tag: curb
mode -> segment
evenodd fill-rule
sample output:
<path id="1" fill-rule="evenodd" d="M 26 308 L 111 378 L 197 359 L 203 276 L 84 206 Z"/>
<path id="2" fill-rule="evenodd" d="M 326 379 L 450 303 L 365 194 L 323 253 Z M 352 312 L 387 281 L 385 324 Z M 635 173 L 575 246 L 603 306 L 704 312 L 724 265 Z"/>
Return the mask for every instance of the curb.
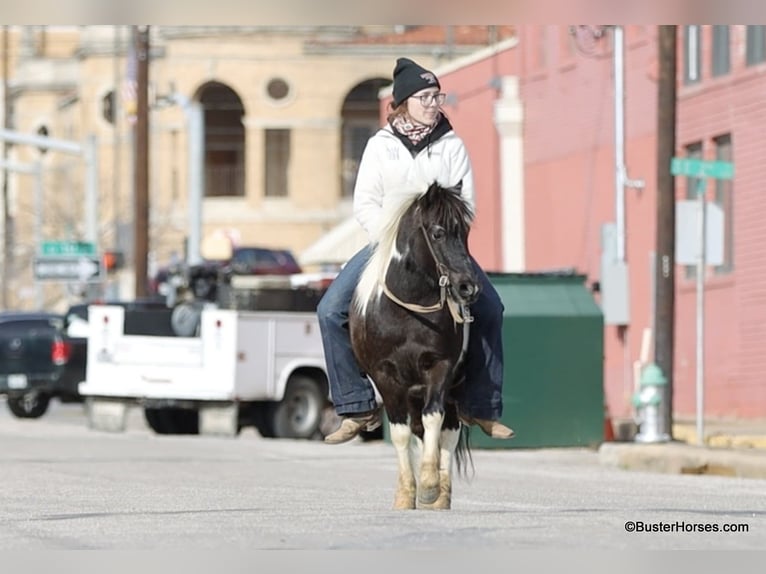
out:
<path id="1" fill-rule="evenodd" d="M 746 478 L 766 479 L 766 450 L 743 450 L 721 449 L 690 445 L 676 442 L 647 444 L 604 442 L 598 450 L 600 464 L 623 469 L 675 474 L 702 474 Z"/>
<path id="2" fill-rule="evenodd" d="M 721 448 L 743 448 L 766 449 L 766 436 L 757 434 L 734 434 L 714 431 L 709 433 L 705 433 L 705 444 L 710 447 Z M 697 444 L 697 435 L 696 430 L 693 426 L 681 425 L 674 425 L 673 430 L 673 437 L 678 440 L 691 444 Z"/>

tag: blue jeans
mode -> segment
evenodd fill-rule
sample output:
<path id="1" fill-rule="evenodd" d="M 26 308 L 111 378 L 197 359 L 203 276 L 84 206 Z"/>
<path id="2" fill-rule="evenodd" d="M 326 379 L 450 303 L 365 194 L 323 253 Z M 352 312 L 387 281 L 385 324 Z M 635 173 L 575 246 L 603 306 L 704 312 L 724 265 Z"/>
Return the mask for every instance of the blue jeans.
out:
<path id="1" fill-rule="evenodd" d="M 376 408 L 375 392 L 371 384 L 357 363 L 351 347 L 348 322 L 349 310 L 354 291 L 371 252 L 367 245 L 350 259 L 329 287 L 319 304 L 317 310 L 329 380 L 331 397 L 337 413 L 341 415 L 365 412 Z M 487 276 L 474 260 L 474 268 L 481 283 L 481 291 L 477 301 L 470 307 L 474 318 L 471 329 L 466 359 L 466 382 L 458 391 L 459 408 L 461 413 L 478 418 L 496 420 L 502 416 L 503 356 L 502 335 L 502 324 L 504 307 L 500 298 Z"/>

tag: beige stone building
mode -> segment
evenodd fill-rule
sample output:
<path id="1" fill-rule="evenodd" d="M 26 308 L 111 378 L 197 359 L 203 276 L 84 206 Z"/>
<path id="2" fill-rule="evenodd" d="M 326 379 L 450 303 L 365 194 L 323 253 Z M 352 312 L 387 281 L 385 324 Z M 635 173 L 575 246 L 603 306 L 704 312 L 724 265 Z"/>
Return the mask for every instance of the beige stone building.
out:
<path id="1" fill-rule="evenodd" d="M 156 27 L 150 27 L 149 93 L 149 270 L 183 255 L 189 228 L 188 182 L 188 123 L 182 107 L 173 102 L 173 94 L 201 104 L 204 110 L 204 197 L 202 201 L 202 242 L 225 235 L 240 244 L 291 249 L 298 256 L 349 216 L 356 165 L 365 143 L 380 122 L 378 91 L 389 84 L 396 57 L 409 56 L 432 68 L 510 35 L 508 28 L 482 27 L 335 26 L 327 27 Z M 130 81 L 132 28 L 124 26 L 48 27 L 7 27 L 9 70 L 6 95 L 11 113 L 5 125 L 22 134 L 39 134 L 84 146 L 95 137 L 95 176 L 82 154 L 39 149 L 34 145 L 13 144 L 5 156 L 8 208 L 0 224 L 8 228 L 9 258 L 4 263 L 4 307 L 13 308 L 55 305 L 82 292 L 81 285 L 36 282 L 32 263 L 43 241 L 90 240 L 101 250 L 114 249 L 126 253 L 127 269 L 111 278 L 111 294 L 129 298 L 133 294 L 134 158 L 133 89 Z M 87 196 L 94 176 L 97 202 Z"/>

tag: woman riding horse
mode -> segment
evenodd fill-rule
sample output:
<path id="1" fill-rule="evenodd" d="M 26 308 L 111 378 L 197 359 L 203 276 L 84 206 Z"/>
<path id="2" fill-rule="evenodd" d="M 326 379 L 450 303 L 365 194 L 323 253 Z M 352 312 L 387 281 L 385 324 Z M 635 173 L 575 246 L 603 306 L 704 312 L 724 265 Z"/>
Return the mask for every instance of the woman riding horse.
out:
<path id="1" fill-rule="evenodd" d="M 406 187 L 414 172 L 434 174 L 441 185 L 459 189 L 463 198 L 473 208 L 473 181 L 471 164 L 463 142 L 456 134 L 440 107 L 445 99 L 439 80 L 434 74 L 407 58 L 399 58 L 394 69 L 392 110 L 386 126 L 377 131 L 368 141 L 360 163 L 354 193 L 354 213 L 373 244 L 378 240 L 379 231 L 387 223 L 381 220 L 384 197 Z M 364 430 L 373 430 L 380 425 L 380 410 L 376 401 L 374 389 L 356 360 L 351 345 L 348 327 L 349 308 L 354 292 L 371 252 L 369 244 L 350 259 L 329 287 L 318 306 L 318 315 L 328 373 L 331 397 L 337 413 L 343 417 L 340 428 L 326 437 L 324 442 L 338 444 L 351 440 Z M 471 261 L 480 284 L 480 293 L 469 309 L 474 318 L 464 369 L 471 383 L 463 386 L 458 406 L 461 422 L 470 425 L 478 425 L 486 434 L 495 438 L 511 438 L 514 432 L 498 421 L 502 414 L 503 357 L 502 328 L 503 305 L 496 291 L 476 261 Z"/>

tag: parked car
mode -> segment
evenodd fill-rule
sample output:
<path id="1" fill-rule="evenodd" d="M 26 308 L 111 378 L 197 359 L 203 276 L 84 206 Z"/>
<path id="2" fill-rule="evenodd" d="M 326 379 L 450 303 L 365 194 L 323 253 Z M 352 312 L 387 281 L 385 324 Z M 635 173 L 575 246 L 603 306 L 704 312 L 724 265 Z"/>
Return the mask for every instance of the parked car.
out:
<path id="1" fill-rule="evenodd" d="M 43 312 L 17 312 L 7 311 L 0 313 L 0 395 L 5 395 L 8 406 L 13 415 L 22 418 L 38 418 L 47 412 L 50 399 L 55 396 L 64 397 L 67 393 L 59 387 L 59 381 L 70 359 L 72 347 L 64 332 L 64 317 L 58 314 Z"/>
<path id="2" fill-rule="evenodd" d="M 195 300 L 217 302 L 220 286 L 230 283 L 232 276 L 267 275 L 290 275 L 303 273 L 291 250 L 275 249 L 251 246 L 234 248 L 231 257 L 226 260 L 206 260 L 187 269 L 184 264 L 162 267 L 149 282 L 149 293 L 153 295 L 172 296 L 179 287 L 189 290 Z"/>

